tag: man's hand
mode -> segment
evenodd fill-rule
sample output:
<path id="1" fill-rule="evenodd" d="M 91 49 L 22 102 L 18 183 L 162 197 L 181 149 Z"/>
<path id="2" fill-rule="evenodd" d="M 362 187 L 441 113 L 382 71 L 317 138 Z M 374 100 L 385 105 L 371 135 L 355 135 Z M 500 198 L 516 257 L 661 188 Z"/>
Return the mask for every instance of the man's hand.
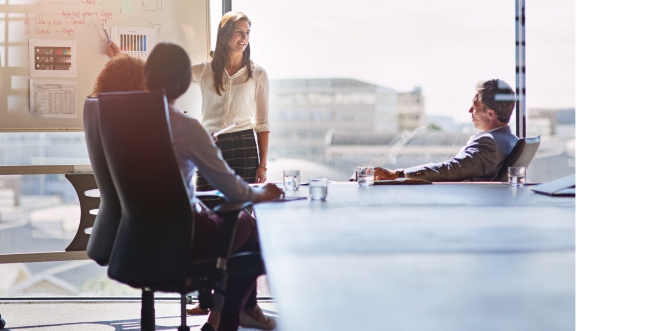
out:
<path id="1" fill-rule="evenodd" d="M 262 187 L 260 194 L 257 201 L 255 202 L 261 202 L 275 199 L 284 196 L 284 192 L 274 184 L 272 183 L 268 183 Z"/>
<path id="2" fill-rule="evenodd" d="M 118 45 L 113 42 L 109 44 L 108 43 L 107 51 L 107 55 L 111 58 L 113 58 L 122 53 Z"/>
<path id="3" fill-rule="evenodd" d="M 374 179 L 377 180 L 393 180 L 398 178 L 396 171 L 387 169 L 386 168 L 376 167 L 374 170 Z"/>

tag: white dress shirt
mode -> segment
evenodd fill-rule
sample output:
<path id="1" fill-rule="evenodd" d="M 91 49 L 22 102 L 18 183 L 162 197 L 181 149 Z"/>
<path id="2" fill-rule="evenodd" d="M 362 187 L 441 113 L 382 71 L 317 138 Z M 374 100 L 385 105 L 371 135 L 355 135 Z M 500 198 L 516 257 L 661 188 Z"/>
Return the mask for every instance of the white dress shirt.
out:
<path id="1" fill-rule="evenodd" d="M 189 189 L 194 204 L 199 201 L 194 195 L 195 189 L 192 179 L 197 168 L 213 187 L 223 193 L 229 201 L 256 201 L 260 189 L 251 187 L 239 176 L 234 172 L 222 158 L 219 150 L 214 144 L 211 137 L 197 120 L 190 118 L 178 111 L 174 106 L 170 104 L 169 109 L 170 122 L 172 131 L 173 147 L 179 167 L 185 179 L 189 185 Z"/>
<path id="2" fill-rule="evenodd" d="M 192 66 L 192 82 L 200 85 L 202 97 L 202 124 L 209 133 L 216 132 L 236 122 L 236 127 L 232 128 L 229 133 L 252 129 L 256 132 L 264 132 L 269 131 L 268 114 L 268 102 L 269 84 L 266 70 L 251 62 L 252 78 L 247 81 L 246 66 L 242 67 L 237 73 L 230 77 L 225 69 L 223 73 L 223 83 L 224 91 L 220 91 L 221 95 L 216 94 L 213 71 L 209 62 Z"/>

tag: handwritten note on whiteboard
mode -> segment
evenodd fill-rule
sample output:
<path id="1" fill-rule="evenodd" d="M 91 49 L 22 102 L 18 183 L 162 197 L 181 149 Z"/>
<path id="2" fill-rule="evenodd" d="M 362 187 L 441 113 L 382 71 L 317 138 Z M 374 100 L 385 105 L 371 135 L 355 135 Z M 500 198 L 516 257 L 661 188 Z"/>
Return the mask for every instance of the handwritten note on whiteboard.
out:
<path id="1" fill-rule="evenodd" d="M 116 41 L 120 47 L 121 37 L 125 53 L 141 57 L 149 52 L 157 42 L 170 42 L 184 46 L 194 64 L 209 60 L 209 1 L 163 0 L 0 0 L 4 22 L 0 27 L 0 121 L 0 131 L 52 131 L 83 130 L 83 120 L 82 111 L 86 95 L 90 94 L 100 71 L 110 59 L 107 54 L 109 38 L 113 27 L 128 27 Z M 67 106 L 68 98 L 72 98 L 72 81 L 76 81 L 76 108 Z M 192 99 L 193 107 L 181 106 L 190 113 L 194 112 L 200 96 L 194 95 Z M 59 45 L 57 41 L 67 40 L 71 45 Z M 44 84 L 46 80 L 59 81 L 54 84 Z M 141 31 L 132 27 L 148 28 L 150 31 Z M 38 40 L 38 44 L 29 45 L 31 39 Z M 44 108 L 48 104 L 54 104 L 54 109 Z M 193 33 L 183 27 L 192 27 Z"/>
<path id="2" fill-rule="evenodd" d="M 58 80 L 30 79 L 30 114 L 34 117 L 49 117 L 72 118 L 76 118 L 76 88 L 77 90 L 76 81 L 72 80 Z"/>

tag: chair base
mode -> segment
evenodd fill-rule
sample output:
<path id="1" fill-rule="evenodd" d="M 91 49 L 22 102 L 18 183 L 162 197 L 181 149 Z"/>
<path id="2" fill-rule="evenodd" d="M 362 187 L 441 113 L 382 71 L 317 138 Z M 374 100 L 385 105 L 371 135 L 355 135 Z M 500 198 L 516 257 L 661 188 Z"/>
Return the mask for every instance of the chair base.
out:
<path id="1" fill-rule="evenodd" d="M 154 293 L 147 289 L 142 289 L 142 295 L 141 318 L 141 331 L 155 331 L 155 318 L 154 297 Z"/>
<path id="2" fill-rule="evenodd" d="M 149 289 L 143 289 L 142 292 L 141 320 L 141 331 L 155 331 L 155 322 L 154 293 Z M 177 330 L 180 331 L 188 331 L 191 329 L 187 326 L 186 313 L 186 306 L 187 300 L 185 294 L 181 294 L 181 324 Z"/>

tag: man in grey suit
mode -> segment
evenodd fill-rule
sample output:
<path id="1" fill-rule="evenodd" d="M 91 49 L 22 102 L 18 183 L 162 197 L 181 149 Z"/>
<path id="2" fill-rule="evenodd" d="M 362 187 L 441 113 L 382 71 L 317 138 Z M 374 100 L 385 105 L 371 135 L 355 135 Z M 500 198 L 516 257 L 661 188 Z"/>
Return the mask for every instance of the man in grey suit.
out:
<path id="1" fill-rule="evenodd" d="M 512 133 L 508 125 L 515 103 L 515 94 L 511 87 L 504 81 L 495 79 L 477 83 L 477 92 L 472 101 L 473 105 L 469 110 L 475 127 L 483 132 L 473 135 L 457 155 L 441 163 L 432 163 L 409 168 L 392 170 L 384 168 L 375 168 L 374 178 L 378 180 L 392 180 L 398 178 L 416 178 L 434 182 L 471 180 L 476 181 L 492 181 L 499 172 L 503 162 L 510 153 L 519 139 Z"/>

